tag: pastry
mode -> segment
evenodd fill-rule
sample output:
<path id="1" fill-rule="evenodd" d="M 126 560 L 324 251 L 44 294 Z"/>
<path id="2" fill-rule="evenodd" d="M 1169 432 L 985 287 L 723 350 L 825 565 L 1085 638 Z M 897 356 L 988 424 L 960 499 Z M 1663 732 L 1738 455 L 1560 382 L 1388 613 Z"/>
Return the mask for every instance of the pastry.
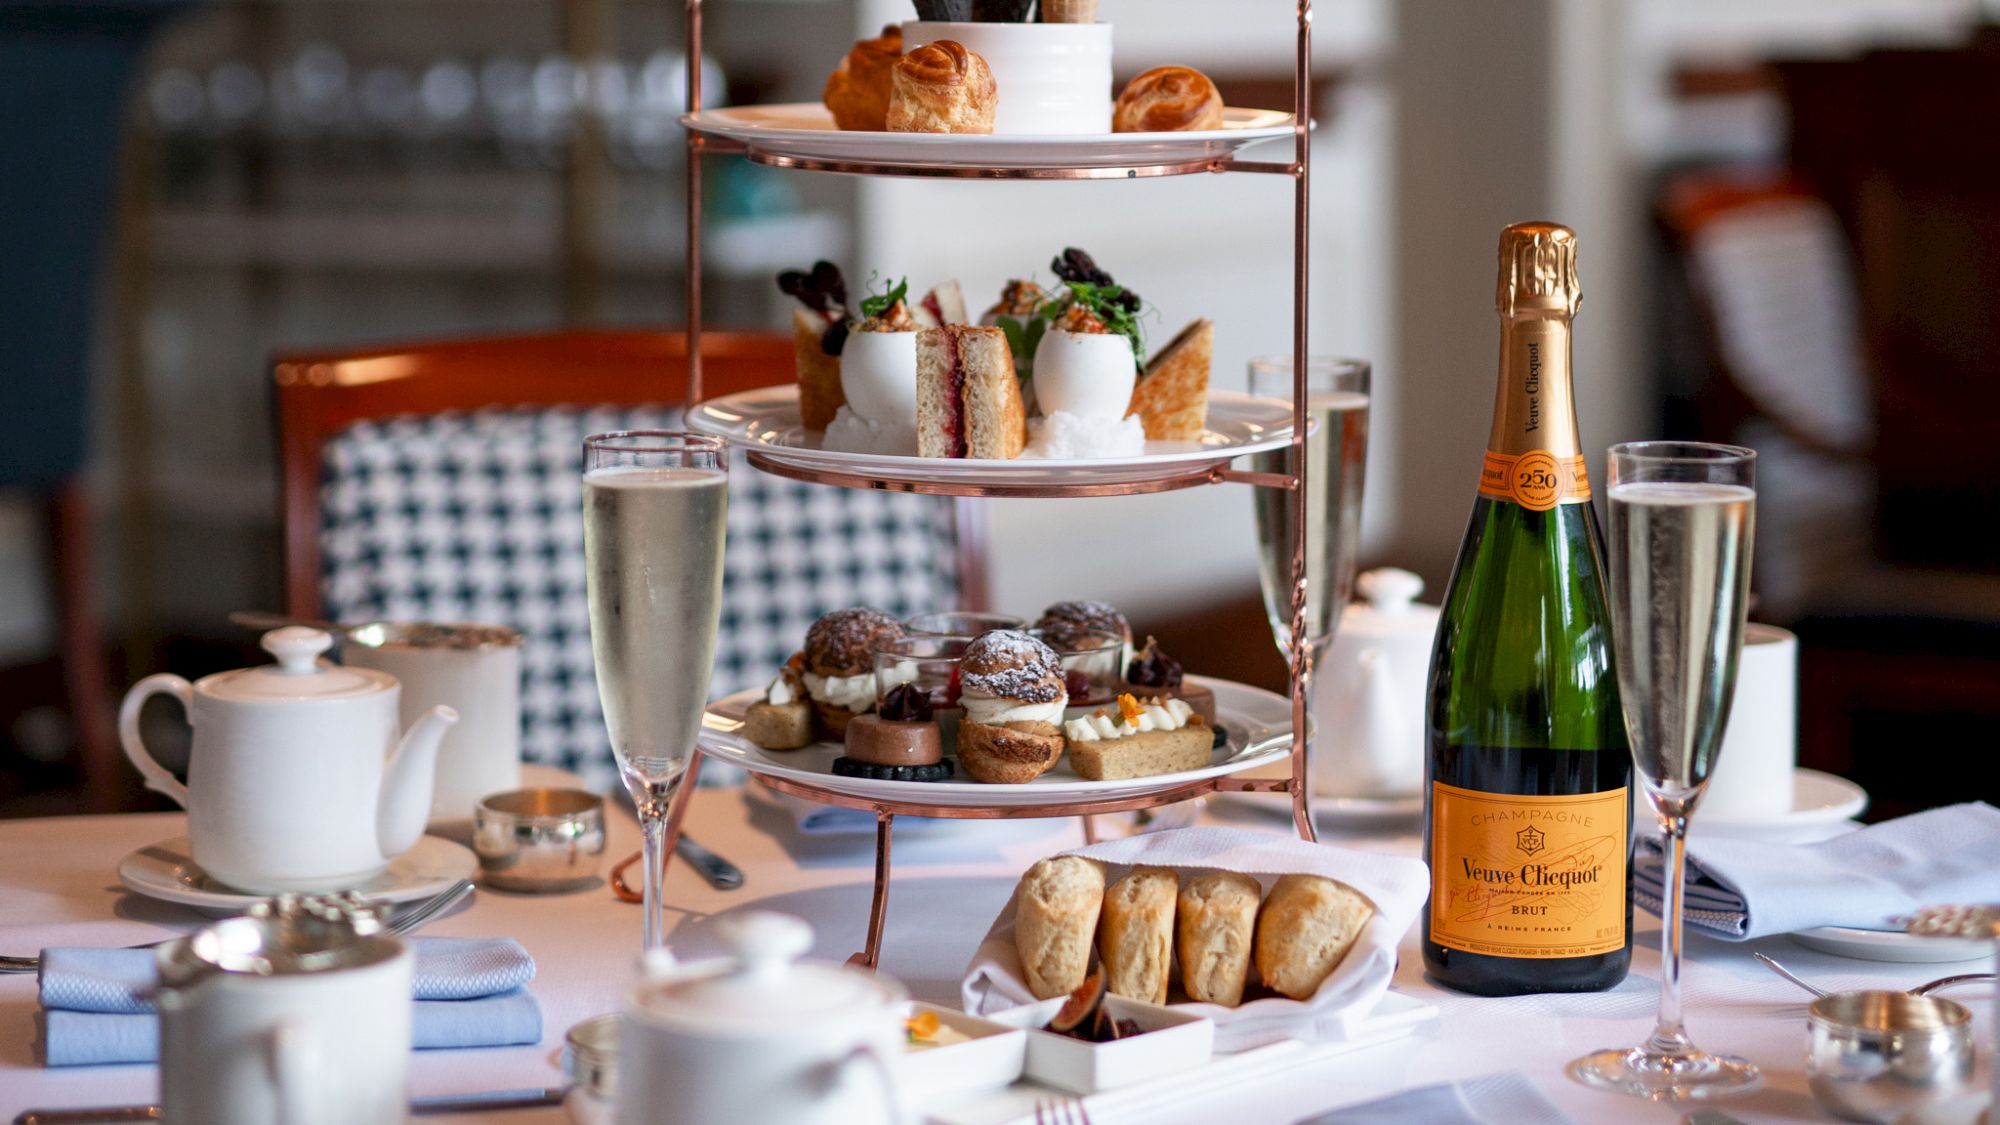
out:
<path id="1" fill-rule="evenodd" d="M 834 761 L 832 768 L 836 774 L 892 780 L 935 781 L 948 779 L 955 772 L 951 763 L 942 759 L 943 737 L 927 692 L 907 682 L 886 692 L 875 714 L 856 714 L 848 721 L 844 739 L 847 753 Z"/>
<path id="2" fill-rule="evenodd" d="M 1173 957 L 1174 930 L 1178 877 L 1173 868 L 1137 866 L 1113 884 L 1104 893 L 1098 943 L 1110 993 L 1156 1004 L 1166 1002 Z"/>
<path id="3" fill-rule="evenodd" d="M 823 729 L 832 736 L 843 739 L 850 718 L 873 709 L 878 688 L 873 670 L 873 650 L 877 645 L 903 637 L 901 623 L 881 610 L 863 607 L 836 611 L 819 618 L 807 633 L 800 676 Z"/>
<path id="4" fill-rule="evenodd" d="M 1103 708 L 1063 724 L 1072 770 L 1086 780 L 1118 780 L 1194 770 L 1210 764 L 1214 742 L 1211 729 L 1186 703 L 1177 699 L 1156 697 L 1142 702 L 1130 694 L 1123 694 L 1114 708 Z"/>
<path id="5" fill-rule="evenodd" d="M 1257 920 L 1254 959 L 1262 982 L 1273 990 L 1299 1001 L 1310 998 L 1351 948 L 1374 911 L 1373 903 L 1345 884 L 1319 876 L 1289 874 L 1280 877 L 1264 903 Z"/>
<path id="6" fill-rule="evenodd" d="M 1223 101 L 1214 83 L 1200 71 L 1184 66 L 1162 66 L 1145 71 L 1131 80 L 1116 99 L 1113 112 L 1113 131 L 1119 133 L 1208 130 L 1221 129 L 1224 123 Z"/>
<path id="7" fill-rule="evenodd" d="M 814 711 L 805 690 L 801 676 L 802 658 L 794 654 L 767 690 L 766 698 L 751 705 L 745 712 L 744 736 L 766 750 L 790 750 L 802 748 L 813 741 Z"/>
<path id="8" fill-rule="evenodd" d="M 1026 445 L 1026 413 L 1005 335 L 1001 329 L 953 325 L 920 331 L 917 342 L 918 451 L 927 457 L 1014 459 Z"/>
<path id="9" fill-rule="evenodd" d="M 1038 999 L 1061 997 L 1077 989 L 1087 977 L 1105 889 L 1103 865 L 1082 857 L 1060 856 L 1039 861 L 1023 876 L 1016 895 L 1015 942 L 1027 985 Z"/>
<path id="10" fill-rule="evenodd" d="M 779 289 L 800 303 L 793 310 L 793 337 L 802 426 L 811 431 L 824 431 L 845 403 L 842 385 L 841 355 L 847 334 L 849 317 L 844 279 L 835 264 L 822 260 L 810 270 L 787 270 L 778 276 Z"/>
<path id="11" fill-rule="evenodd" d="M 1090 643 L 1090 638 L 1098 636 L 1114 636 L 1128 642 L 1132 639 L 1131 625 L 1123 613 L 1106 602 L 1091 600 L 1073 600 L 1051 604 L 1033 625 L 1050 645 L 1062 651 L 1077 651 Z"/>
<path id="12" fill-rule="evenodd" d="M 967 645 L 960 662 L 962 720 L 957 731 L 957 754 L 960 765 L 976 780 L 989 783 L 1026 783 L 1055 767 L 1066 745 L 1061 724 L 1068 698 L 1062 669 L 1056 654 L 1039 640 L 1019 631 L 1004 630 L 985 633 Z"/>
<path id="13" fill-rule="evenodd" d="M 886 129 L 899 132 L 991 134 L 999 96 L 991 71 L 984 59 L 955 40 L 941 40 L 917 48 L 903 55 L 893 68 L 891 96 L 886 117 Z"/>
<path id="14" fill-rule="evenodd" d="M 1197 318 L 1149 360 L 1131 395 L 1130 411 L 1142 420 L 1148 440 L 1200 441 L 1205 431 L 1214 334 L 1212 321 Z"/>
<path id="15" fill-rule="evenodd" d="M 1162 649 L 1154 638 L 1149 636 L 1144 647 L 1135 654 L 1127 666 L 1124 679 L 1129 686 L 1138 689 L 1134 694 L 1161 694 L 1186 702 L 1210 727 L 1216 727 L 1218 720 L 1214 690 L 1201 685 L 1186 682 L 1181 664 Z"/>
<path id="16" fill-rule="evenodd" d="M 1176 938 L 1183 990 L 1191 1000 L 1235 1007 L 1241 1002 L 1251 955 L 1261 889 L 1257 879 L 1237 872 L 1217 871 L 1192 876 L 1180 888 L 1177 901 Z"/>
<path id="17" fill-rule="evenodd" d="M 1097 0 L 1041 0 L 1039 12 L 1040 21 L 1046 23 L 1093 23 L 1097 21 Z"/>
<path id="18" fill-rule="evenodd" d="M 903 40 L 900 26 L 892 24 L 884 27 L 879 37 L 857 41 L 829 78 L 823 90 L 822 101 L 832 114 L 838 128 L 844 130 L 884 131 L 891 95 L 893 71 L 902 54 Z"/>

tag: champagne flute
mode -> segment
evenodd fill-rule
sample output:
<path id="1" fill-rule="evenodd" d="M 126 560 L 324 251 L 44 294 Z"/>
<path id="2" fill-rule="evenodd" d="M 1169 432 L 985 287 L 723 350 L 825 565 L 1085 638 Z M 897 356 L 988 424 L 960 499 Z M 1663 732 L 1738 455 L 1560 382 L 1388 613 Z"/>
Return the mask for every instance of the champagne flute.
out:
<path id="1" fill-rule="evenodd" d="M 1304 576 L 1307 581 L 1306 633 L 1295 641 L 1304 647 L 1307 715 L 1313 714 L 1313 676 L 1353 593 L 1367 447 L 1370 365 L 1360 360 L 1315 356 L 1307 358 L 1305 388 L 1308 417 L 1315 426 L 1306 443 L 1304 475 L 1308 507 Z M 1289 661 L 1293 653 L 1293 496 L 1288 490 L 1255 489 L 1260 581 L 1266 610 L 1278 646 Z M 1293 358 L 1283 356 L 1252 359 L 1248 368 L 1251 394 L 1294 402 Z M 1291 447 L 1255 454 L 1252 468 L 1261 472 L 1293 473 Z"/>
<path id="2" fill-rule="evenodd" d="M 594 435 L 585 440 L 583 473 L 588 606 L 596 676 L 609 736 L 623 781 L 634 800 L 643 833 L 643 949 L 651 951 L 664 943 L 661 893 L 667 808 L 687 770 L 704 713 L 714 658 L 722 597 L 728 473 L 723 444 L 715 438 L 676 432 L 636 431 Z"/>
<path id="3" fill-rule="evenodd" d="M 1689 818 L 1702 797 L 1720 747 L 1734 690 L 1748 595 L 1755 510 L 1754 451 L 1737 446 L 1657 441 L 1615 445 L 1609 450 L 1609 568 L 1614 647 L 1623 708 L 1636 774 L 1661 827 L 1667 868 L 1662 891 L 1662 979 L 1658 1019 L 1652 1036 L 1637 1048 L 1600 1050 L 1570 1063 L 1569 1073 L 1581 1082 L 1661 1101 L 1715 1097 L 1750 1090 L 1759 1083 L 1758 1069 L 1744 1059 L 1710 1054 L 1694 1046 L 1683 1027 L 1680 987 L 1685 843 Z"/>

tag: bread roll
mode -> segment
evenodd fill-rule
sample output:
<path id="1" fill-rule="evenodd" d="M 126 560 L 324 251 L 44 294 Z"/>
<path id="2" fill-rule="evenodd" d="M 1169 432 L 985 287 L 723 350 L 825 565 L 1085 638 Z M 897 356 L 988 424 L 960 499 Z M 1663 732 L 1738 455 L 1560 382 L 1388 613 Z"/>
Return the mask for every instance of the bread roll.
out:
<path id="1" fill-rule="evenodd" d="M 1258 915 L 1255 939 L 1255 961 L 1263 984 L 1298 1001 L 1310 998 L 1344 957 L 1375 910 L 1372 903 L 1349 886 L 1323 877 L 1293 874 L 1280 877 Z"/>
<path id="2" fill-rule="evenodd" d="M 1261 887 L 1256 879 L 1237 872 L 1209 872 L 1190 878 L 1178 894 L 1177 938 L 1183 989 L 1191 1000 L 1234 1007 L 1240 1004 L 1250 961 Z"/>
<path id="3" fill-rule="evenodd" d="M 1067 995 L 1081 985 L 1088 972 L 1105 889 L 1104 867 L 1095 861 L 1073 856 L 1061 856 L 1039 861 L 1023 876 L 1018 892 L 1015 940 L 1025 979 L 1034 995 L 1042 1000 Z"/>
<path id="4" fill-rule="evenodd" d="M 1117 881 L 1104 894 L 1098 947 L 1107 976 L 1108 991 L 1117 995 L 1158 1004 L 1166 1002 L 1171 972 L 1178 875 L 1172 868 L 1138 866 Z"/>

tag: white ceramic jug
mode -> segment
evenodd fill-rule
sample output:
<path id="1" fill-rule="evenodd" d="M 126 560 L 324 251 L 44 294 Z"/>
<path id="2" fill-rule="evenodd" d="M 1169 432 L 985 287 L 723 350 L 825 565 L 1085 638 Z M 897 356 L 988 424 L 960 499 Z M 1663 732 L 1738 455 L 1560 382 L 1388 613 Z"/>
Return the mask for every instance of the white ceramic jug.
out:
<path id="1" fill-rule="evenodd" d="M 811 947 L 812 931 L 804 921 L 784 914 L 754 911 L 724 919 L 718 927 L 734 951 L 730 958 L 678 967 L 655 953 L 627 1006 L 620 1039 L 616 1100 L 620 1125 L 711 1125 L 726 1122 L 757 1122 L 761 1125 L 851 1125 L 901 1120 L 890 1068 L 902 1045 L 906 991 L 889 977 L 856 969 L 796 960 Z"/>
<path id="2" fill-rule="evenodd" d="M 401 939 L 380 931 L 379 918 L 365 907 L 323 900 L 302 902 L 289 896 L 173 941 L 158 950 L 162 1104 L 166 1121 L 220 1125 L 399 1125 L 407 1119 L 407 1074 L 412 1022 L 412 956 Z"/>
<path id="3" fill-rule="evenodd" d="M 1360 574 L 1355 589 L 1366 600 L 1346 607 L 1337 634 L 1320 668 L 1316 706 L 1319 729 L 1310 770 L 1314 793 L 1329 797 L 1385 799 L 1420 795 L 1425 771 L 1425 697 L 1430 659 L 1439 613 L 1438 607 L 1415 603 L 1423 588 L 1423 579 L 1407 571 L 1385 567 Z"/>
<path id="4" fill-rule="evenodd" d="M 265 634 L 261 643 L 280 663 L 217 673 L 192 684 L 177 675 L 153 675 L 133 685 L 120 710 L 120 735 L 125 752 L 151 788 L 186 807 L 192 858 L 208 875 L 229 886 L 256 893 L 336 891 L 360 886 L 418 841 L 427 821 L 439 738 L 458 716 L 449 707 L 434 707 L 398 741 L 399 685 L 392 675 L 367 669 L 335 667 L 317 658 L 333 643 L 327 632 L 290 626 Z M 153 759 L 142 744 L 137 719 L 146 698 L 171 693 L 185 705 L 194 734 L 186 786 Z"/>

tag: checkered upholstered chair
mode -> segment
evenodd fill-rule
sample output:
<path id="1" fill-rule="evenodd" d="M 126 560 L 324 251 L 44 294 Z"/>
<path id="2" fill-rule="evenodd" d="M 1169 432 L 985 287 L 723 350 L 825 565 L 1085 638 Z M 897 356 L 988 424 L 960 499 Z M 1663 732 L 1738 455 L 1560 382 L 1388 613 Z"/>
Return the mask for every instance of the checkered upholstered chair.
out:
<path id="1" fill-rule="evenodd" d="M 585 600 L 580 487 L 581 442 L 589 432 L 677 427 L 685 364 L 678 335 L 626 333 L 574 333 L 329 356 L 289 357 L 277 362 L 285 462 L 288 603 L 292 612 L 348 621 L 421 619 L 502 623 L 523 631 L 522 745 L 525 758 L 575 771 L 600 789 L 615 783 L 593 673 Z M 951 501 L 910 495 L 815 487 L 750 470 L 738 454 L 732 468 L 724 605 L 713 691 L 717 695 L 761 684 L 797 645 L 810 621 L 830 608 L 872 603 L 900 615 L 959 603 L 959 554 Z M 704 338 L 705 381 L 710 394 L 790 379 L 789 338 L 725 336 Z M 495 365 L 501 352 L 521 373 L 516 378 Z M 383 394 L 398 383 L 403 402 Z"/>

